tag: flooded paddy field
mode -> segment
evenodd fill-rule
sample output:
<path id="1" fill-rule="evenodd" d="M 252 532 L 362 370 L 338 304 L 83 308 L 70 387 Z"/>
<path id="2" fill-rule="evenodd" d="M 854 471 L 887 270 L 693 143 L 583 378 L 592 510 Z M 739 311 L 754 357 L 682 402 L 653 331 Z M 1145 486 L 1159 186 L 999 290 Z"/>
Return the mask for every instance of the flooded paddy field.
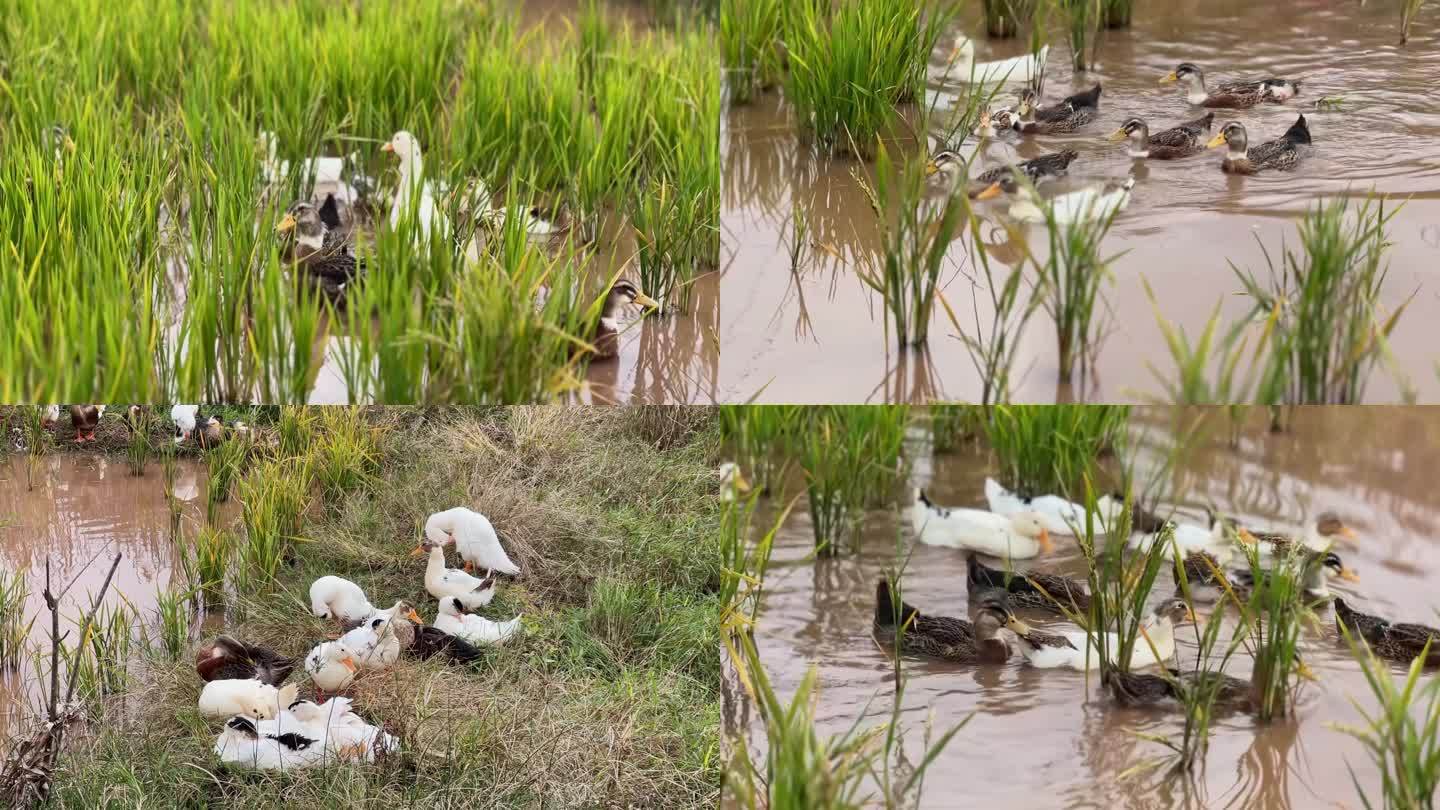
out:
<path id="1" fill-rule="evenodd" d="M 0 305 L 15 337 L 0 360 L 3 402 L 81 398 L 290 403 L 548 402 L 645 403 L 710 401 L 715 397 L 718 368 L 718 75 L 709 10 L 692 2 L 448 2 L 121 3 L 67 2 L 18 4 L 0 29 L 9 93 L 0 107 L 7 161 L 0 182 Z"/>
<path id="2" fill-rule="evenodd" d="M 1130 28 L 1100 31 L 1089 71 L 1075 73 L 1063 30 L 1047 29 L 1049 52 L 1041 104 L 1102 85 L 1096 118 L 1073 133 L 967 139 L 958 151 L 977 173 L 1064 150 L 1076 152 L 1066 177 L 1039 188 L 1045 199 L 1134 179 L 1127 205 L 1116 214 L 1099 252 L 1111 260 L 1094 317 L 1099 337 L 1091 370 L 1060 384 L 1055 325 L 1044 310 L 1013 335 L 1010 399 L 1029 402 L 1171 399 L 1164 382 L 1176 377 L 1160 318 L 1195 344 L 1218 306 L 1217 336 L 1245 321 L 1253 305 L 1231 265 L 1268 281 L 1266 254 L 1279 265 L 1282 246 L 1299 251 L 1301 218 L 1322 201 L 1351 197 L 1350 217 L 1371 192 L 1385 200 L 1388 274 L 1373 301 L 1382 322 L 1401 311 L 1388 340 L 1389 357 L 1369 373 L 1363 401 L 1432 400 L 1440 396 L 1431 324 L 1440 312 L 1434 269 L 1440 265 L 1440 103 L 1429 89 L 1440 79 L 1440 41 L 1433 9 L 1415 19 L 1407 45 L 1398 45 L 1400 15 L 1396 3 L 1302 4 L 1186 3 L 1137 6 Z M 991 292 L 1014 271 L 1023 269 L 1026 289 L 1037 282 L 1026 248 L 1043 261 L 1051 252 L 1045 224 L 1023 223 L 1010 215 L 1015 195 L 974 203 L 980 242 L 996 276 L 990 283 L 969 252 L 973 238 L 955 236 L 941 266 L 928 343 L 921 349 L 900 349 L 881 294 L 863 279 L 886 256 L 884 223 L 896 217 L 893 203 L 877 217 L 870 197 L 878 162 L 825 154 L 796 134 L 802 113 L 781 84 L 726 108 L 723 131 L 722 388 L 725 401 L 805 402 L 978 401 L 988 375 L 977 370 L 962 336 L 990 338 Z M 1221 172 L 1225 149 L 1210 149 L 1176 160 L 1131 160 L 1126 145 L 1106 139 L 1133 115 L 1145 119 L 1152 133 L 1208 112 L 1188 104 L 1176 84 L 1157 83 L 1184 61 L 1202 66 L 1209 83 L 1274 76 L 1302 81 L 1298 97 L 1245 109 L 1217 109 L 1206 142 L 1230 119 L 1245 125 L 1251 146 L 1278 137 L 1303 113 L 1313 141 L 1295 169 L 1242 176 Z M 901 105 L 883 140 L 897 166 L 955 144 L 953 122 L 966 105 L 967 85 L 945 70 L 956 35 L 968 35 L 980 62 L 1026 55 L 1026 39 L 987 40 L 977 4 L 968 4 L 941 34 L 928 66 L 923 99 Z M 1019 83 L 1002 87 L 990 106 L 1013 105 Z M 1247 363 L 1264 327 L 1259 317 L 1248 330 Z M 791 261 L 797 233 L 804 248 L 798 267 Z M 1211 397 L 1256 399 L 1254 391 Z"/>
<path id="3" fill-rule="evenodd" d="M 1339 728 L 1359 728 L 1377 705 L 1358 662 L 1337 632 L 1332 607 L 1322 604 L 1301 633 L 1297 652 L 1311 674 L 1301 685 L 1292 716 L 1263 723 L 1248 713 L 1216 713 L 1207 752 L 1190 773 L 1168 774 L 1169 751 L 1155 740 L 1177 740 L 1185 725 L 1182 711 L 1121 707 L 1100 685 L 1098 672 L 1035 668 L 1016 650 L 1004 664 L 953 663 L 912 655 L 902 656 L 904 695 L 894 707 L 897 672 L 890 648 L 873 635 L 877 579 L 903 567 L 904 600 L 928 614 L 966 618 L 977 608 L 967 584 L 966 551 L 916 543 L 906 495 L 897 507 L 867 510 L 857 543 L 833 557 L 818 556 L 803 482 L 772 483 L 751 528 L 756 541 L 794 495 L 801 494 L 776 534 L 753 627 L 761 663 L 780 700 L 787 704 L 810 670 L 815 672 L 812 719 L 821 740 L 879 727 L 894 719 L 901 725 L 897 777 L 904 779 L 943 733 L 962 725 L 923 775 L 918 807 L 1358 808 L 1381 797 L 1379 772 L 1360 743 Z M 1299 408 L 1287 432 L 1271 433 L 1263 414 L 1250 411 L 1232 445 L 1224 415 L 1212 413 L 1209 433 L 1186 452 L 1173 472 L 1160 475 L 1160 514 L 1203 525 L 1206 506 L 1232 516 L 1246 526 L 1294 532 L 1323 512 L 1334 512 L 1355 535 L 1332 546 L 1359 581 L 1334 581 L 1331 594 L 1370 613 L 1435 626 L 1439 605 L 1430 586 L 1440 568 L 1440 516 L 1423 480 L 1440 458 L 1440 413 L 1435 408 Z M 985 509 L 984 481 L 1004 473 L 995 453 L 971 440 L 936 452 L 928 434 L 912 430 L 904 450 L 911 476 L 898 487 L 919 486 L 939 505 Z M 1194 417 L 1149 408 L 1132 411 L 1129 433 L 1137 480 L 1151 480 Z M 727 695 L 725 720 L 764 762 L 765 723 L 737 680 Z M 1086 577 L 1087 564 L 1075 538 L 1056 536 L 1054 553 L 1014 562 L 1015 569 Z M 1179 625 L 1174 666 L 1183 671 L 1196 666 L 1198 630 Z M 1049 633 L 1076 629 L 1053 614 L 1021 609 L 1025 622 Z M 1172 577 L 1166 564 L 1150 594 L 1151 606 L 1172 594 Z M 1225 672 L 1249 679 L 1250 656 L 1240 655 Z M 875 779 L 864 779 L 861 794 L 878 803 L 882 794 Z M 1234 630 L 1239 612 L 1227 607 L 1223 627 Z M 1404 664 L 1383 667 L 1397 681 L 1406 674 Z M 1216 608 L 1196 603 L 1202 623 Z M 1419 684 L 1432 683 L 1434 669 L 1426 669 Z"/>

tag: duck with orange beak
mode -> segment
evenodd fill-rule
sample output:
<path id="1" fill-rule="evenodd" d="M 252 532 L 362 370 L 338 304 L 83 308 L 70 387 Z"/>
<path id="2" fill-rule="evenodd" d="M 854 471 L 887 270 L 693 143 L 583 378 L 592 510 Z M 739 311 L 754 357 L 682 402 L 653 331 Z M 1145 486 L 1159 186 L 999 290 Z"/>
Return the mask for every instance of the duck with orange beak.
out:
<path id="1" fill-rule="evenodd" d="M 358 668 L 351 651 L 338 641 L 325 641 L 315 646 L 306 657 L 304 664 L 306 672 L 310 675 L 316 686 L 323 693 L 333 693 L 347 687 L 353 679 Z"/>
<path id="2" fill-rule="evenodd" d="M 942 507 L 932 503 L 923 490 L 917 489 L 911 512 L 912 525 L 921 543 L 968 550 L 1006 559 L 1026 559 L 1053 552 L 1053 547 L 1049 532 L 1038 515 L 1032 512 L 1022 512 L 1006 515 L 975 509 Z"/>
<path id="3" fill-rule="evenodd" d="M 412 557 L 429 556 L 424 579 L 427 591 L 438 600 L 452 596 L 458 598 L 467 610 L 474 610 L 489 603 L 493 599 L 496 589 L 495 575 L 492 573 L 483 578 L 476 577 L 462 570 L 450 569 L 446 565 L 443 547 L 449 540 L 437 542 L 428 538 L 411 552 Z"/>

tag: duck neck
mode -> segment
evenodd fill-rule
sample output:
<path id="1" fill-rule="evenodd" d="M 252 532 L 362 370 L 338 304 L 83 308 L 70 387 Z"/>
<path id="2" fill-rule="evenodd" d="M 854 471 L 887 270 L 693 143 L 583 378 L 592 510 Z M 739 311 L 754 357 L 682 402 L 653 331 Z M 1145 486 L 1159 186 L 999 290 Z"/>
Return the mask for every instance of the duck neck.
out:
<path id="1" fill-rule="evenodd" d="M 1186 78 L 1187 94 L 1186 98 L 1189 103 L 1197 105 L 1203 104 L 1208 99 L 1208 94 L 1203 76 L 1199 75 L 1191 75 Z"/>
<path id="2" fill-rule="evenodd" d="M 420 191 L 419 185 L 423 183 L 423 159 L 417 146 L 412 146 L 412 151 L 401 159 L 400 174 L 400 180 L 392 210 L 392 226 L 397 223 L 399 219 L 408 213 L 413 196 Z"/>
<path id="3" fill-rule="evenodd" d="M 426 577 L 435 576 L 443 576 L 445 565 L 443 547 L 436 545 L 431 548 L 427 565 Z"/>
<path id="4" fill-rule="evenodd" d="M 1149 156 L 1148 147 L 1148 139 L 1149 137 L 1148 128 L 1141 126 L 1129 135 L 1129 156 L 1133 158 L 1145 158 Z"/>

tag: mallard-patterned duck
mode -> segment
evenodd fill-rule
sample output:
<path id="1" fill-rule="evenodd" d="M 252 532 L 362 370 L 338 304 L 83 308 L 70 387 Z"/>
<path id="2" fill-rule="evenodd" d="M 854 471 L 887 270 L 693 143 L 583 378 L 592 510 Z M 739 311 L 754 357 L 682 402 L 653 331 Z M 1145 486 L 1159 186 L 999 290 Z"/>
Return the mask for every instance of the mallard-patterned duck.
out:
<path id="1" fill-rule="evenodd" d="M 1329 582 L 1334 576 L 1352 582 L 1358 581 L 1359 577 L 1354 571 L 1346 566 L 1338 555 L 1333 552 L 1318 552 L 1305 550 L 1301 553 L 1306 554 L 1304 588 L 1307 594 L 1313 598 L 1321 599 L 1330 597 Z M 1255 576 L 1249 568 L 1234 569 L 1226 576 L 1239 599 L 1247 599 L 1253 591 L 1255 584 Z M 1268 576 L 1268 570 L 1261 570 L 1261 576 Z"/>
<path id="2" fill-rule="evenodd" d="M 1283 532 L 1254 531 L 1242 526 L 1238 532 L 1243 541 L 1257 544 L 1259 553 L 1267 557 L 1288 555 L 1299 546 L 1316 551 L 1328 550 L 1339 539 L 1354 540 L 1355 532 L 1334 512 L 1328 511 L 1322 513 L 1305 526 L 1303 534 L 1299 537 Z"/>
<path id="3" fill-rule="evenodd" d="M 271 686 L 279 686 L 289 677 L 297 662 L 261 645 L 242 642 L 227 635 L 221 635 L 199 649 L 196 655 L 196 671 L 204 681 L 239 679 L 256 679 Z"/>
<path id="4" fill-rule="evenodd" d="M 1079 156 L 1075 150 L 1068 149 L 1015 164 L 993 168 L 972 179 L 968 195 L 975 199 L 989 199 L 1003 193 L 1015 193 L 1019 188 L 1016 172 L 1026 177 L 1033 184 L 1062 176 L 1067 172 L 1069 165 Z"/>
<path id="5" fill-rule="evenodd" d="M 106 408 L 106 405 L 70 405 L 68 408 L 75 434 L 74 443 L 79 444 L 96 440 L 95 432 Z"/>
<path id="6" fill-rule="evenodd" d="M 347 286 L 365 272 L 365 263 L 353 254 L 343 234 L 330 228 L 317 208 L 309 202 L 293 203 L 276 227 L 276 231 L 285 237 L 285 260 L 303 268 L 312 282 L 316 284 L 324 295 L 333 302 L 343 299 Z"/>
<path id="7" fill-rule="evenodd" d="M 1350 630 L 1351 634 L 1363 638 L 1377 656 L 1402 663 L 1408 664 L 1425 650 L 1426 644 L 1431 645 L 1424 664 L 1428 666 L 1440 666 L 1440 629 L 1413 623 L 1395 623 L 1378 616 L 1363 613 L 1352 608 L 1342 598 L 1336 598 L 1334 602 L 1338 633 L 1342 624 Z"/>
<path id="8" fill-rule="evenodd" d="M 400 645 L 401 652 L 407 656 L 424 660 L 441 654 L 453 662 L 462 664 L 477 660 L 481 655 L 480 650 L 466 640 L 445 632 L 431 625 L 426 625 L 410 603 L 401 601 L 388 611 L 380 612 L 391 616 L 390 626 Z"/>
<path id="9" fill-rule="evenodd" d="M 617 280 L 607 294 L 593 341 L 595 350 L 593 358 L 599 360 L 606 360 L 616 357 L 619 351 L 620 319 L 626 306 L 636 304 L 651 309 L 660 309 L 660 303 L 644 293 L 630 280 L 621 278 Z"/>
<path id="10" fill-rule="evenodd" d="M 1273 78 L 1245 81 L 1234 81 L 1221 83 L 1212 90 L 1207 90 L 1202 69 L 1192 63 L 1184 62 L 1160 80 L 1161 85 L 1179 82 L 1186 92 L 1185 99 L 1193 105 L 1215 108 L 1249 108 L 1261 103 L 1281 103 L 1298 95 L 1301 81 Z"/>
<path id="11" fill-rule="evenodd" d="M 1225 586 L 1229 580 L 1219 562 L 1213 554 L 1200 550 L 1191 552 L 1185 556 L 1181 566 L 1190 598 L 1196 602 L 1216 602 L 1225 594 Z M 1178 578 L 1176 584 L 1176 596 L 1181 598 L 1183 589 Z"/>
<path id="12" fill-rule="evenodd" d="M 984 565 L 975 554 L 969 554 L 967 562 L 969 590 L 973 593 L 980 589 L 994 588 L 1006 591 L 1009 606 L 1013 608 L 1026 608 L 1061 613 L 1066 609 L 1079 613 L 1087 613 L 1091 599 L 1084 583 L 1060 575 L 1038 572 L 1008 574 L 1004 571 Z"/>
<path id="13" fill-rule="evenodd" d="M 1154 706 L 1169 703 L 1183 705 L 1181 698 L 1182 690 L 1190 691 L 1212 687 L 1216 690 L 1213 708 L 1224 710 L 1248 710 L 1252 705 L 1252 691 L 1250 682 L 1217 672 L 1184 672 L 1168 668 L 1169 677 L 1147 674 L 1116 671 L 1110 673 L 1108 687 L 1117 702 L 1125 706 Z"/>
<path id="14" fill-rule="evenodd" d="M 1034 93 L 1022 97 L 1021 118 L 1013 124 L 1013 129 L 1023 134 L 1059 134 L 1075 132 L 1098 116 L 1098 108 L 1102 87 L 1098 83 L 1088 91 L 1071 95 L 1055 105 L 1048 107 L 1038 107 Z"/>
<path id="15" fill-rule="evenodd" d="M 1249 175 L 1268 170 L 1288 171 L 1296 168 L 1300 159 L 1300 148 L 1312 143 L 1305 116 L 1300 115 L 1296 122 L 1279 138 L 1247 149 L 1247 134 L 1242 124 L 1231 121 L 1207 144 L 1208 149 L 1227 144 L 1229 148 L 1221 166 L 1225 173 Z"/>
<path id="16" fill-rule="evenodd" d="M 874 629 L 877 639 L 886 646 L 893 647 L 898 628 L 904 627 L 900 648 L 904 652 L 964 663 L 1003 663 L 1009 656 L 1010 648 L 999 632 L 1012 617 L 1002 598 L 988 596 L 978 607 L 974 624 L 958 618 L 929 616 L 902 602 L 897 605 L 892 595 L 888 580 L 881 578 L 877 585 L 877 600 L 874 621 Z"/>
<path id="17" fill-rule="evenodd" d="M 1128 141 L 1127 154 L 1134 159 L 1145 159 L 1168 160 L 1184 157 L 1205 151 L 1204 137 L 1212 128 L 1214 113 L 1210 112 L 1197 119 L 1180 124 L 1151 135 L 1145 121 L 1138 117 L 1129 118 L 1110 138 L 1113 142 Z"/>
<path id="18" fill-rule="evenodd" d="M 1132 522 L 1131 527 L 1132 531 L 1148 535 L 1158 532 L 1169 522 L 1147 509 L 1137 501 L 1132 504 L 1131 518 Z M 1112 497 L 1124 501 L 1123 494 L 1116 492 Z"/>

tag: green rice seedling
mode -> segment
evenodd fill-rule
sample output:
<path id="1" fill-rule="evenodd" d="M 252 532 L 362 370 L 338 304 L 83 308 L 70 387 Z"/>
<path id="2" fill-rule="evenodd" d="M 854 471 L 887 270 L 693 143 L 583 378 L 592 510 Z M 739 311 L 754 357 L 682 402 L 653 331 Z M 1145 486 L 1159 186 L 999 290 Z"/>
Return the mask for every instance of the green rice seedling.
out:
<path id="1" fill-rule="evenodd" d="M 327 407 L 321 410 L 319 428 L 322 437 L 314 446 L 311 458 L 315 478 L 321 489 L 322 501 L 328 505 L 338 508 L 346 494 L 368 487 L 374 481 L 379 470 L 381 452 L 376 429 L 370 426 L 358 408 Z"/>
<path id="2" fill-rule="evenodd" d="M 940 453 L 952 451 L 957 448 L 964 442 L 972 440 L 983 434 L 983 422 L 988 418 L 984 408 L 973 405 L 953 403 L 933 403 L 926 407 L 929 417 L 930 431 L 935 452 Z"/>
<path id="3" fill-rule="evenodd" d="M 891 125 L 895 116 L 894 104 L 919 97 L 929 57 L 949 17 L 943 7 L 893 0 L 841 4 L 837 9 L 822 0 L 803 0 L 795 5 L 785 41 L 789 64 L 785 96 L 795 107 L 802 131 L 823 153 L 853 152 L 863 157 L 870 156 L 877 138 Z"/>
<path id="4" fill-rule="evenodd" d="M 758 489 L 723 505 L 721 516 L 721 547 L 722 553 L 720 591 L 722 637 L 733 660 L 741 652 L 733 644 L 731 636 L 753 629 L 776 535 L 784 524 L 795 504 L 794 499 L 778 512 L 753 542 L 749 539 L 756 527 L 755 518 L 761 494 Z"/>
<path id="5" fill-rule="evenodd" d="M 319 410 L 306 406 L 286 406 L 281 408 L 276 426 L 279 442 L 279 452 L 282 457 L 293 457 L 305 455 L 315 440 L 315 435 L 319 422 Z"/>
<path id="6" fill-rule="evenodd" d="M 291 553 L 291 546 L 301 539 L 302 518 L 308 505 L 313 472 L 308 458 L 280 458 L 259 462 L 240 482 L 239 487 L 245 536 L 239 547 L 239 560 L 254 584 L 262 590 L 271 587 L 282 563 Z"/>
<path id="7" fill-rule="evenodd" d="M 172 659 L 177 659 L 188 649 L 190 637 L 192 615 L 187 594 L 175 591 L 163 591 L 156 594 L 156 612 L 160 644 L 166 656 Z"/>
<path id="8" fill-rule="evenodd" d="M 980 404 L 987 404 L 1010 401 L 1010 374 L 1021 343 L 1021 335 L 1043 301 L 1041 295 L 1027 294 L 1024 264 L 1015 267 L 1001 278 L 993 267 L 982 237 L 982 220 L 977 216 L 966 195 L 957 195 L 966 212 L 963 228 L 969 235 L 966 245 L 972 268 L 978 268 L 984 279 L 982 286 L 989 296 L 988 319 L 982 312 L 979 294 L 972 296 L 971 327 L 962 325 L 960 315 L 941 297 L 941 302 L 982 382 Z"/>
<path id="9" fill-rule="evenodd" d="M 33 457 L 45 455 L 51 447 L 52 438 L 44 423 L 45 405 L 24 406 L 21 412 L 21 425 L 25 439 L 25 443 L 28 454 Z"/>
<path id="10" fill-rule="evenodd" d="M 30 629 L 34 622 L 33 616 L 29 622 L 24 620 L 24 607 L 29 595 L 29 588 L 24 574 L 18 570 L 12 573 L 0 572 L 0 670 L 10 670 L 18 667 Z"/>
<path id="11" fill-rule="evenodd" d="M 1131 24 L 1133 13 L 1134 0 L 1104 0 L 1103 9 L 1105 28 L 1116 29 L 1128 28 Z"/>
<path id="12" fill-rule="evenodd" d="M 1414 659 L 1398 685 L 1392 677 L 1391 665 L 1377 658 L 1363 641 L 1352 636 L 1348 629 L 1342 626 L 1341 631 L 1361 669 L 1376 705 L 1369 711 L 1352 697 L 1352 701 L 1363 718 L 1362 726 L 1334 725 L 1337 729 L 1360 741 L 1381 777 L 1381 803 L 1374 802 L 1361 786 L 1352 766 L 1348 766 L 1362 803 L 1367 809 L 1379 806 L 1390 808 L 1433 808 L 1440 785 L 1440 680 L 1423 675 L 1429 645 Z"/>
<path id="13" fill-rule="evenodd" d="M 1022 22 L 1029 21 L 1035 12 L 1036 0 L 983 0 L 983 10 L 987 36 L 998 39 L 1017 37 Z"/>
<path id="14" fill-rule="evenodd" d="M 257 374 L 261 399 L 270 403 L 302 404 L 306 402 L 319 368 L 314 347 L 321 333 L 324 304 L 316 287 L 304 279 L 288 279 L 278 256 L 272 252 L 259 263 L 251 290 L 253 313 L 248 334 L 250 353 L 261 367 Z"/>
<path id="15" fill-rule="evenodd" d="M 726 73 L 729 98 L 732 103 L 742 104 L 751 100 L 755 94 L 772 88 L 783 79 L 784 61 L 780 44 L 784 33 L 785 5 L 781 0 L 721 0 L 720 17 L 720 40 Z"/>
<path id="16" fill-rule="evenodd" d="M 1107 6 L 1113 0 L 1050 0 L 1056 6 L 1065 29 L 1072 53 L 1073 67 L 1077 72 L 1084 71 L 1094 62 L 1099 28 L 1106 23 Z"/>
<path id="17" fill-rule="evenodd" d="M 729 447 L 741 467 L 749 472 L 753 487 L 760 492 L 767 492 L 783 481 L 785 470 L 784 458 L 793 451 L 807 415 L 803 407 L 789 405 L 751 405 L 747 406 L 719 406 L 722 442 Z"/>
<path id="18" fill-rule="evenodd" d="M 893 493 L 908 414 L 903 406 L 830 406 L 810 410 L 794 451 L 805 476 L 817 553 L 832 556 L 838 555 L 840 541 L 860 530 L 864 507 L 874 499 Z"/>
<path id="19" fill-rule="evenodd" d="M 1030 495 L 1075 492 L 1086 479 L 1093 479 L 1097 473 L 1096 460 L 1107 453 L 1122 457 L 1127 441 L 1129 406 L 1072 405 L 1028 406 L 997 405 L 990 409 L 989 419 L 984 422 L 985 439 L 1000 463 L 1002 482 L 1011 489 Z"/>
<path id="20" fill-rule="evenodd" d="M 1217 303 L 1198 339 L 1192 344 L 1183 327 L 1177 327 L 1163 315 L 1148 280 L 1142 280 L 1175 368 L 1172 374 L 1166 375 L 1147 362 L 1150 371 L 1163 388 L 1166 400 L 1177 405 L 1206 405 L 1250 402 L 1261 391 L 1259 374 L 1264 370 L 1265 352 L 1278 310 L 1267 320 L 1250 357 L 1246 372 L 1243 376 L 1238 373 L 1240 362 L 1245 359 L 1249 336 L 1241 329 L 1233 329 L 1225 334 L 1220 334 L 1220 311 L 1223 301 Z"/>
<path id="21" fill-rule="evenodd" d="M 1425 2 L 1425 0 L 1402 0 L 1402 15 L 1400 45 L 1407 44 L 1411 26 Z"/>
<path id="22" fill-rule="evenodd" d="M 1036 294 L 1055 326 L 1059 382 L 1071 382 L 1077 365 L 1082 373 L 1089 367 L 1090 359 L 1099 342 L 1103 327 L 1101 307 L 1104 303 L 1102 288 L 1106 282 L 1112 280 L 1109 265 L 1116 257 L 1102 257 L 1101 245 L 1119 211 L 1118 206 L 1103 212 L 1097 211 L 1068 222 L 1057 221 L 1052 203 L 1044 201 L 1039 205 L 1045 220 L 1048 242 L 1044 261 L 1031 254 L 1030 259 L 1038 279 Z"/>
<path id="23" fill-rule="evenodd" d="M 1241 606 L 1241 617 L 1247 633 L 1246 647 L 1254 659 L 1252 682 L 1257 719 L 1265 723 L 1292 715 L 1303 669 L 1298 653 L 1298 645 L 1303 623 L 1315 621 L 1308 608 L 1304 585 L 1313 569 L 1321 564 L 1320 558 L 1297 554 L 1281 557 L 1268 569 L 1262 569 L 1256 549 L 1247 545 L 1245 549 L 1255 584 L 1250 596 Z"/>
<path id="24" fill-rule="evenodd" d="M 1368 375 L 1388 356 L 1387 340 L 1408 305 L 1409 298 L 1386 317 L 1380 302 L 1387 273 L 1385 228 L 1398 209 L 1386 210 L 1383 201 L 1365 200 L 1352 212 L 1350 200 L 1342 197 L 1316 206 L 1299 222 L 1299 250 L 1282 245 L 1278 259 L 1264 251 L 1270 277 L 1264 281 L 1254 273 L 1231 266 L 1253 303 L 1252 318 L 1275 318 L 1269 337 L 1269 362 L 1263 384 L 1288 404 L 1351 404 L 1361 400 Z"/>
<path id="25" fill-rule="evenodd" d="M 205 454 L 208 472 L 207 483 L 207 502 L 211 505 L 228 502 L 235 478 L 241 475 L 250 450 L 250 444 L 242 439 L 235 438 L 208 450 Z"/>
<path id="26" fill-rule="evenodd" d="M 910 161 L 896 173 L 885 148 L 881 145 L 877 154 L 877 214 L 882 217 L 883 253 L 878 259 L 878 265 L 859 270 L 860 278 L 883 298 L 887 314 L 887 331 L 892 329 L 900 347 L 921 346 L 928 342 L 930 323 L 940 292 L 940 283 L 950 243 L 963 227 L 965 204 L 957 201 L 954 195 L 946 199 L 940 211 L 934 212 L 925 203 L 926 189 L 925 160 Z"/>
<path id="27" fill-rule="evenodd" d="M 132 643 L 131 628 L 135 617 L 134 610 L 125 601 L 115 606 L 100 606 L 86 635 L 76 649 L 73 664 L 81 671 L 82 695 L 87 693 L 92 699 L 100 696 L 123 693 L 128 682 L 128 665 Z"/>
<path id="28" fill-rule="evenodd" d="M 141 406 L 132 417 L 128 417 L 128 438 L 126 448 L 127 459 L 132 475 L 139 477 L 144 475 L 146 466 L 153 452 L 149 435 L 152 419 L 149 409 Z"/>

